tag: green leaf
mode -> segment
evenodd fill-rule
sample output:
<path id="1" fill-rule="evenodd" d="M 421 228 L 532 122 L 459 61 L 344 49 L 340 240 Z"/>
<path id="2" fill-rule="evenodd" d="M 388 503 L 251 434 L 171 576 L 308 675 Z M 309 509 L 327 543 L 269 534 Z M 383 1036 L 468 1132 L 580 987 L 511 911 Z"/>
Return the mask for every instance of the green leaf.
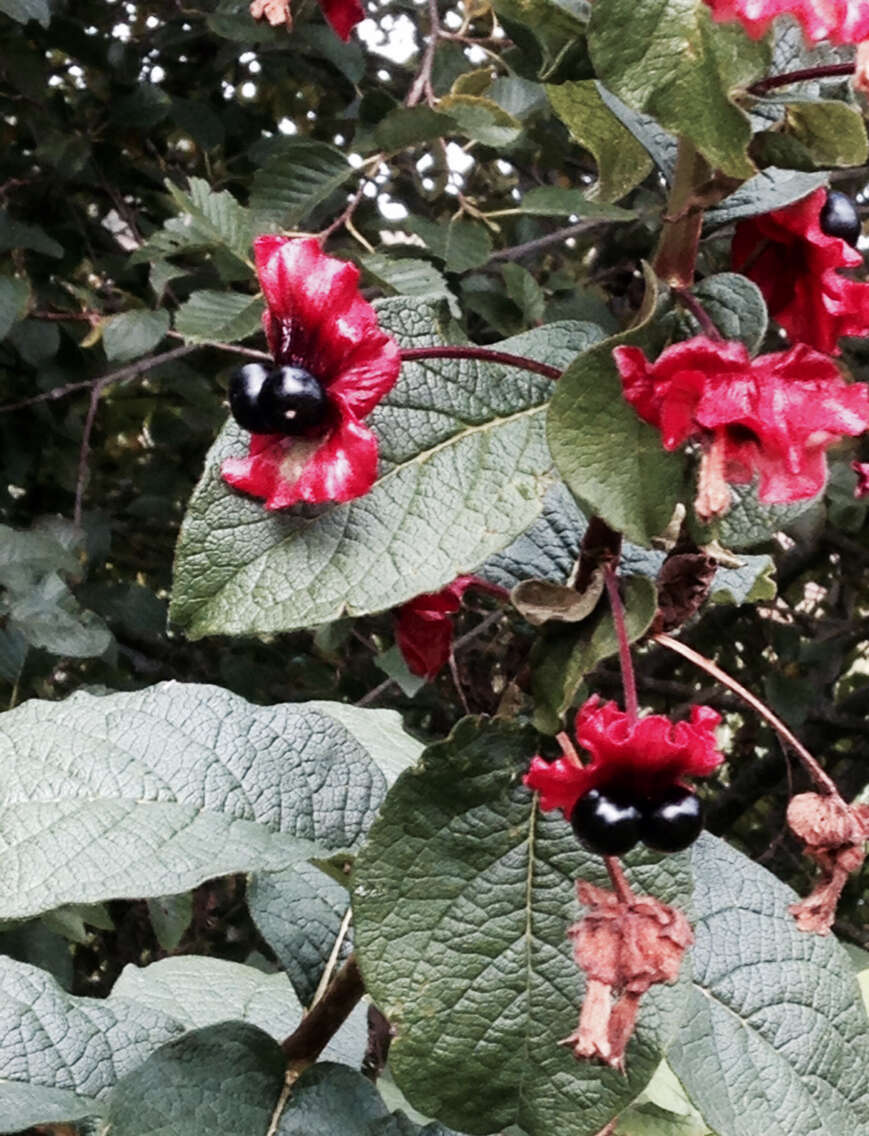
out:
<path id="1" fill-rule="evenodd" d="M 265 1033 L 244 1022 L 229 1022 L 200 1029 L 162 1047 L 143 1064 L 119 1082 L 110 1095 L 107 1110 L 107 1129 L 114 1136 L 215 1136 L 265 1136 L 283 1084 L 285 1062 L 279 1045 Z"/>
<path id="2" fill-rule="evenodd" d="M 176 329 L 188 342 L 203 342 L 214 341 L 235 342 L 249 337 L 261 329 L 261 320 L 264 307 L 262 298 L 234 292 L 223 292 L 203 290 L 194 293 L 178 310 L 176 317 Z"/>
<path id="3" fill-rule="evenodd" d="M 25 313 L 30 295 L 30 290 L 27 282 L 21 279 L 7 276 L 0 276 L 0 340 L 5 338 L 13 326 Z"/>
<path id="4" fill-rule="evenodd" d="M 532 189 L 525 193 L 518 205 L 519 210 L 523 213 L 536 216 L 568 216 L 575 215 L 592 219 L 598 218 L 615 221 L 625 221 L 635 219 L 636 215 L 633 211 L 609 204 L 589 200 L 584 193 L 576 189 L 553 186 L 543 186 Z"/>
<path id="5" fill-rule="evenodd" d="M 652 169 L 652 162 L 645 149 L 619 121 L 603 102 L 593 79 L 548 86 L 546 92 L 554 111 L 566 125 L 574 139 L 593 154 L 598 167 L 598 182 L 588 193 L 606 203 L 619 200 L 644 179 Z"/>
<path id="6" fill-rule="evenodd" d="M 448 740 L 428 748 L 419 767 L 402 775 L 391 791 L 353 870 L 353 905 L 357 954 L 368 991 L 395 1028 L 389 1061 L 397 1083 L 415 1107 L 461 1129 L 486 1133 L 516 1122 L 532 1133 L 592 1136 L 647 1083 L 680 1019 L 681 989 L 659 986 L 645 996 L 627 1058 L 627 1075 L 576 1060 L 559 1042 L 576 1027 L 582 984 L 565 931 L 574 916 L 575 879 L 582 878 L 604 885 L 603 862 L 580 849 L 562 815 L 541 815 L 520 780 L 536 747 L 534 732 L 503 722 L 465 719 Z M 638 852 L 627 859 L 634 887 L 684 907 L 691 893 L 686 856 L 660 857 Z"/>
<path id="7" fill-rule="evenodd" d="M 170 322 L 168 313 L 164 311 L 131 310 L 106 319 L 102 325 L 102 341 L 107 359 L 111 362 L 125 362 L 144 356 L 159 344 L 169 330 Z"/>
<path id="8" fill-rule="evenodd" d="M 684 494 L 684 458 L 679 454 L 665 452 L 659 431 L 641 420 L 622 395 L 621 381 L 612 356 L 612 348 L 642 333 L 642 326 L 600 343 L 575 360 L 559 381 L 551 403 L 547 433 L 552 455 L 566 484 L 591 515 L 599 515 L 614 529 L 625 534 L 631 541 L 645 546 L 668 525 L 677 503 Z"/>
<path id="9" fill-rule="evenodd" d="M 35 967 L 0 956 L 0 1027 L 4 1041 L 4 1080 L 0 1080 L 0 1123 L 5 1124 L 10 1111 L 18 1118 L 17 1127 L 90 1115 L 100 1111 L 100 1105 L 90 1098 L 99 1098 L 122 1076 L 145 1060 L 153 1051 L 181 1033 L 182 1027 L 168 1014 L 127 1002 L 76 997 L 66 993 L 49 974 Z M 19 1119 L 26 1110 L 27 1120 Z"/>
<path id="10" fill-rule="evenodd" d="M 0 12 L 20 23 L 24 24 L 31 20 L 35 20 L 43 27 L 49 27 L 51 11 L 47 0 L 0 0 Z"/>
<path id="11" fill-rule="evenodd" d="M 287 228 L 295 227 L 317 206 L 343 185 L 355 172 L 341 151 L 325 143 L 302 139 L 288 139 L 283 141 L 271 156 L 258 168 L 254 176 L 250 205 L 257 227 L 272 224 Z"/>
<path id="12" fill-rule="evenodd" d="M 523 27 L 527 27 L 539 43 L 543 58 L 543 77 L 550 78 L 559 70 L 560 63 L 570 61 L 578 51 L 584 55 L 583 40 L 589 7 L 580 0 L 563 0 L 496 0 L 494 7 L 499 16 L 510 23 L 517 22 Z"/>
<path id="13" fill-rule="evenodd" d="M 741 567 L 719 566 L 709 591 L 709 601 L 713 603 L 727 603 L 737 605 L 771 600 L 776 596 L 775 563 L 769 555 L 744 555 L 740 557 Z"/>
<path id="14" fill-rule="evenodd" d="M 164 959 L 142 968 L 128 963 L 115 983 L 109 1000 L 112 1004 L 119 999 L 149 1008 L 176 1020 L 188 1031 L 233 1020 L 243 1021 L 256 1026 L 280 1042 L 291 1033 L 301 1020 L 302 1008 L 285 974 L 279 973 L 268 974 L 240 963 L 200 956 L 181 956 Z"/>
<path id="15" fill-rule="evenodd" d="M 557 733 L 563 726 L 563 716 L 576 700 L 585 676 L 602 660 L 618 652 L 618 640 L 610 611 L 604 607 L 595 620 L 591 620 L 580 628 L 554 627 L 537 642 L 531 656 L 532 683 L 536 704 L 533 724 L 543 733 Z M 634 641 L 642 636 L 650 626 L 657 609 L 657 591 L 653 581 L 643 576 L 628 579 L 625 589 L 625 620 L 629 640 Z"/>
<path id="16" fill-rule="evenodd" d="M 249 264 L 250 248 L 253 232 L 255 227 L 249 210 L 240 205 L 228 190 L 216 192 L 201 178 L 189 178 L 189 191 L 187 195 L 169 180 L 164 184 L 182 214 L 182 220 L 187 218 L 192 237 L 212 245 L 222 246 L 243 263 Z"/>
<path id="17" fill-rule="evenodd" d="M 464 218 L 452 218 L 447 225 L 417 217 L 411 216 L 400 223 L 401 228 L 408 230 L 421 238 L 436 257 L 446 262 L 448 271 L 464 272 L 484 264 L 492 254 L 492 240 L 488 229 L 481 223 Z"/>
<path id="18" fill-rule="evenodd" d="M 0 214 L 0 252 L 16 249 L 30 250 L 55 258 L 63 256 L 63 247 L 46 233 L 41 226 L 28 224 L 14 220 L 4 209 Z"/>
<path id="19" fill-rule="evenodd" d="M 348 889 L 312 865 L 301 864 L 278 872 L 258 872 L 251 878 L 247 892 L 247 902 L 252 919 L 286 971 L 296 993 L 304 1005 L 310 1005 L 338 937 L 349 905 Z M 338 957 L 343 960 L 350 952 L 353 937 L 347 934 Z"/>
<path id="20" fill-rule="evenodd" d="M 542 289 L 532 274 L 522 266 L 514 263 L 507 263 L 501 268 L 508 294 L 522 313 L 526 323 L 534 324 L 542 322 L 545 306 L 545 299 Z"/>
<path id="21" fill-rule="evenodd" d="M 648 153 L 668 183 L 672 182 L 677 158 L 677 139 L 669 132 L 663 129 L 654 118 L 631 109 L 611 92 L 601 82 L 596 82 L 596 88 L 604 104 L 643 147 Z"/>
<path id="22" fill-rule="evenodd" d="M 718 206 L 704 213 L 704 225 L 710 229 L 749 217 L 777 210 L 805 197 L 827 182 L 827 175 L 822 173 L 812 173 L 769 167 L 749 179 Z"/>
<path id="23" fill-rule="evenodd" d="M 738 24 L 715 24 L 704 0 L 595 0 L 589 27 L 589 48 L 599 80 L 633 110 L 651 115 L 663 128 L 689 137 L 712 165 L 732 177 L 749 178 L 756 170 L 745 152 L 752 135 L 749 118 L 731 99 L 731 94 L 765 73 L 769 53 L 763 41 L 751 41 Z"/>
<path id="24" fill-rule="evenodd" d="M 351 716 L 363 721 L 371 711 L 341 706 L 333 717 L 327 703 L 256 707 L 220 687 L 168 682 L 144 691 L 95 696 L 81 692 L 62 702 L 30 701 L 3 715 L 0 739 L 0 918 L 26 917 L 65 903 L 91 902 L 124 895 L 143 897 L 183 892 L 213 876 L 248 870 L 278 870 L 320 851 L 350 849 L 363 836 L 385 792 L 387 780 L 376 764 L 378 755 L 365 747 L 381 734 L 363 723 L 358 736 L 344 724 Z"/>
<path id="25" fill-rule="evenodd" d="M 659 1067 L 652 1079 L 637 1099 L 618 1119 L 614 1136 L 714 1136 L 688 1098 L 683 1088 L 665 1061 Z"/>
<path id="26" fill-rule="evenodd" d="M 374 138 L 377 146 L 388 152 L 396 152 L 406 148 L 431 142 L 455 131 L 455 123 L 449 116 L 424 105 L 409 107 L 400 106 L 390 111 L 377 125 L 374 132 Z"/>
<path id="27" fill-rule="evenodd" d="M 385 254 L 376 253 L 361 257 L 361 263 L 367 272 L 382 285 L 394 292 L 404 296 L 433 299 L 437 297 L 445 297 L 454 307 L 455 301 L 441 272 L 427 260 L 389 256 Z"/>
<path id="28" fill-rule="evenodd" d="M 110 120 L 127 128 L 151 129 L 169 115 L 172 104 L 171 96 L 159 85 L 140 80 L 132 92 L 117 99 L 112 103 L 109 113 Z"/>
<path id="29" fill-rule="evenodd" d="M 193 912 L 193 900 L 190 892 L 173 895 L 161 896 L 151 898 L 146 901 L 151 924 L 160 947 L 165 951 L 174 951 L 179 945 L 192 920 Z"/>
<path id="30" fill-rule="evenodd" d="M 766 305 L 760 289 L 748 278 L 737 273 L 725 272 L 707 277 L 691 290 L 725 339 L 743 341 L 751 354 L 755 354 L 762 344 L 767 331 L 768 317 Z M 693 317 L 689 315 L 690 320 L 696 329 L 695 334 L 700 334 L 702 330 Z"/>
<path id="31" fill-rule="evenodd" d="M 370 1080 L 357 1071 L 346 1066 L 322 1062 L 305 1071 L 294 1084 L 292 1093 L 274 1136 L 405 1136 L 456 1136 L 439 1124 L 431 1123 L 423 1128 L 400 1114 L 390 1114 L 382 1098 Z"/>
<path id="32" fill-rule="evenodd" d="M 510 590 L 523 581 L 530 578 L 542 579 L 558 583 L 565 583 L 572 573 L 588 521 L 564 483 L 559 481 L 546 494 L 541 515 L 506 548 L 490 557 L 478 570 L 480 575 Z"/>
<path id="33" fill-rule="evenodd" d="M 438 108 L 455 120 L 459 132 L 484 145 L 498 149 L 508 148 L 519 139 L 522 133 L 522 124 L 492 100 L 484 97 L 466 94 L 451 94 L 438 101 Z"/>
<path id="34" fill-rule="evenodd" d="M 694 989 L 688 1014 L 668 1060 L 708 1123 L 728 1136 L 754 1136 L 758 1133 L 862 1133 L 869 1130 L 869 1026 L 847 956 L 834 938 L 801 933 L 787 909 L 795 894 L 763 868 L 712 836 L 703 836 L 694 849 L 695 893 Z"/>
<path id="35" fill-rule="evenodd" d="M 814 100 L 786 103 L 786 132 L 795 138 L 807 151 L 815 165 L 822 168 L 858 166 L 863 164 L 867 157 L 867 137 L 865 124 L 859 109 L 837 100 Z"/>
<path id="36" fill-rule="evenodd" d="M 758 500 L 756 483 L 751 485 L 731 485 L 731 508 L 717 523 L 717 538 L 724 547 L 737 550 L 746 549 L 765 542 L 789 526 L 820 502 L 822 495 L 784 505 L 766 505 Z"/>
<path id="37" fill-rule="evenodd" d="M 193 639 L 212 633 L 245 634 L 303 627 L 391 607 L 423 592 L 437 590 L 508 544 L 535 519 L 551 479 L 551 461 L 544 437 L 545 408 L 553 383 L 523 370 L 469 360 L 432 360 L 404 364 L 398 384 L 367 420 L 380 441 L 380 474 L 370 493 L 354 502 L 268 513 L 260 503 L 232 492 L 219 477 L 220 462 L 246 445 L 246 435 L 229 422 L 206 459 L 206 471 L 193 496 L 176 551 L 175 580 L 170 615 Z M 497 345 L 563 367 L 600 332 L 592 324 L 550 324 Z M 381 324 L 407 346 L 434 342 L 435 308 L 405 299 L 385 302 L 378 307 Z"/>

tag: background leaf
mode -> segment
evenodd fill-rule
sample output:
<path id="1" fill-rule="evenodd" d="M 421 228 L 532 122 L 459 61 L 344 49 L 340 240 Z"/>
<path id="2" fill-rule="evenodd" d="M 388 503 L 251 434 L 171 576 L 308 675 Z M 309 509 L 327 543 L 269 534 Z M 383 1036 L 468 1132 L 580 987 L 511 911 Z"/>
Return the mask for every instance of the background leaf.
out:
<path id="1" fill-rule="evenodd" d="M 153 312 L 142 310 L 133 310 L 112 317 L 104 321 L 102 327 L 102 342 L 108 360 L 112 362 L 125 362 L 147 354 L 156 347 L 169 330 L 170 322 L 168 313 L 164 311 Z"/>
<path id="2" fill-rule="evenodd" d="M 261 297 L 252 297 L 241 293 L 204 290 L 194 293 L 177 311 L 175 323 L 176 331 L 189 342 L 201 342 L 218 341 L 235 342 L 246 338 L 261 330 L 261 322 L 264 305 Z"/>
<path id="3" fill-rule="evenodd" d="M 693 950 L 694 984 L 689 1013 L 668 1058 L 674 1070 L 709 1123 L 727 1136 L 753 1136 L 773 1132 L 862 1133 L 869 1130 L 869 1025 L 847 957 L 835 940 L 800 932 L 787 908 L 795 895 L 770 873 L 718 839 L 705 835 L 694 848 L 696 940 Z"/>

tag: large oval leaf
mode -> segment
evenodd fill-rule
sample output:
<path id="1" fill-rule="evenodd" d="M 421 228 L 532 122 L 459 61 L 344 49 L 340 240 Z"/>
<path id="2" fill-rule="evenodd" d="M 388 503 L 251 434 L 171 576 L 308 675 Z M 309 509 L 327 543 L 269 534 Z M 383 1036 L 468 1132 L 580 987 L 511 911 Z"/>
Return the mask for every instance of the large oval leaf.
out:
<path id="1" fill-rule="evenodd" d="M 522 370 L 467 360 L 435 360 L 404 364 L 399 383 L 368 420 L 380 440 L 380 474 L 370 493 L 350 503 L 294 508 L 275 513 L 228 488 L 219 477 L 222 459 L 245 450 L 247 435 L 229 422 L 206 458 L 206 469 L 191 501 L 177 547 L 171 616 L 191 636 L 275 632 L 380 610 L 441 587 L 506 545 L 536 518 L 553 475 L 543 424 L 552 381 Z M 498 344 L 498 348 L 564 367 L 601 334 L 593 324 L 551 324 Z M 434 309 L 425 302 L 402 296 L 379 306 L 381 322 L 405 344 L 434 343 Z"/>
<path id="2" fill-rule="evenodd" d="M 763 868 L 716 838 L 704 836 L 694 849 L 696 942 L 693 952 L 694 987 L 688 1016 L 668 1059 L 709 1125 L 727 1136 L 864 1136 L 869 1130 L 869 1026 L 849 958 L 835 940 L 800 932 L 787 909 L 795 894 Z"/>
<path id="3" fill-rule="evenodd" d="M 329 703 L 258 707 L 219 687 L 168 682 L 145 691 L 96 696 L 80 692 L 63 702 L 31 701 L 0 717 L 0 919 L 27 917 L 58 906 L 130 895 L 140 897 L 182 892 L 210 877 L 239 871 L 281 869 L 322 849 L 350 848 L 364 834 L 386 790 L 387 778 L 377 765 L 380 738 L 390 738 L 389 772 L 392 777 L 397 760 L 395 713 L 339 707 L 330 715 Z M 408 765 L 417 757 L 418 744 L 406 737 Z"/>
<path id="4" fill-rule="evenodd" d="M 650 1078 L 678 1024 L 685 988 L 658 987 L 643 1000 L 638 1030 L 627 1052 L 627 1075 L 576 1060 L 559 1042 L 576 1027 L 583 981 L 572 959 L 566 929 L 577 915 L 575 880 L 605 881 L 602 860 L 581 851 L 563 817 L 542 815 L 519 779 L 534 750 L 534 733 L 505 724 L 462 721 L 448 741 L 428 748 L 419 767 L 404 774 L 391 791 L 353 871 L 353 901 L 357 953 L 368 990 L 395 1028 L 389 1061 L 397 1082 L 414 1106 L 464 1131 L 483 1134 L 517 1122 L 532 1136 L 592 1136 L 639 1092 Z M 630 858 L 632 880 L 637 889 L 685 907 L 690 895 L 688 857 L 638 853 Z"/>

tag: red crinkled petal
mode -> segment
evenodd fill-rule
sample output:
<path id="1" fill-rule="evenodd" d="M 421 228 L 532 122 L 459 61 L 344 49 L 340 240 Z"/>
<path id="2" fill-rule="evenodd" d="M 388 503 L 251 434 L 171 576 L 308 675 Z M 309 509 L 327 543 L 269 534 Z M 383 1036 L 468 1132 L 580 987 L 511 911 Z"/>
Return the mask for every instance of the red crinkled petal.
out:
<path id="1" fill-rule="evenodd" d="M 322 439 L 289 438 L 278 435 L 251 435 L 249 457 L 225 459 L 221 467 L 222 478 L 235 488 L 265 500 L 266 509 L 282 509 L 301 502 L 316 503 L 348 501 L 367 493 L 377 477 L 377 441 L 374 435 L 351 415 L 347 415 Z"/>
<path id="2" fill-rule="evenodd" d="M 664 447 L 670 450 L 695 437 L 721 449 L 727 481 L 746 484 L 758 476 L 760 500 L 769 503 L 783 503 L 806 499 L 822 491 L 826 474 L 825 449 L 844 435 L 859 435 L 869 427 L 869 389 L 862 383 L 847 385 L 832 360 L 801 343 L 788 351 L 765 355 L 752 360 L 742 343 L 717 343 L 702 336 L 668 348 L 652 363 L 637 348 L 615 348 L 614 357 L 624 385 L 625 395 L 643 418 L 661 430 Z"/>
<path id="3" fill-rule="evenodd" d="M 452 645 L 453 628 L 450 616 L 458 612 L 464 592 L 471 586 L 500 598 L 508 595 L 504 589 L 472 575 L 462 575 L 437 593 L 423 593 L 400 607 L 396 620 L 396 642 L 412 673 L 431 680 L 448 661 Z"/>
<path id="4" fill-rule="evenodd" d="M 320 6 L 326 18 L 334 30 L 345 42 L 349 40 L 352 29 L 356 24 L 365 18 L 365 12 L 359 0 L 319 0 Z"/>
<path id="5" fill-rule="evenodd" d="M 855 44 L 869 37 L 869 2 L 865 0 L 706 0 L 715 19 L 722 21 L 738 20 L 754 39 L 764 35 L 775 17 L 787 14 L 798 20 L 808 41 L 815 42 L 826 40 L 841 44 Z"/>
<path id="6" fill-rule="evenodd" d="M 549 763 L 537 755 L 523 781 L 525 785 L 541 794 L 541 807 L 546 810 L 560 807 L 568 818 L 579 798 L 592 788 L 613 786 L 652 796 L 687 777 L 707 776 L 723 762 L 723 754 L 718 750 L 714 732 L 721 719 L 717 712 L 706 706 L 693 706 L 690 721 L 674 723 L 664 716 L 653 715 L 633 721 L 613 701 L 603 704 L 595 694 L 579 709 L 576 719 L 576 741 L 592 755 L 590 763 L 581 767 L 565 756 Z"/>
<path id="7" fill-rule="evenodd" d="M 819 217 L 827 192 L 820 188 L 807 197 L 785 208 L 741 222 L 737 225 L 732 245 L 732 265 L 756 283 L 764 296 L 770 313 L 795 343 L 803 342 L 827 354 L 839 354 L 838 340 L 843 336 L 869 334 L 869 284 L 854 281 L 840 274 L 840 269 L 857 267 L 863 264 L 862 255 L 841 239 L 824 234 L 820 229 Z"/>
<path id="8" fill-rule="evenodd" d="M 358 294 L 359 270 L 352 264 L 324 254 L 315 238 L 294 240 L 267 235 L 257 238 L 254 243 L 256 266 L 268 307 L 263 321 L 275 362 L 304 366 L 324 384 L 331 395 L 334 387 L 342 402 L 358 417 L 364 417 L 393 386 L 400 370 L 400 351 L 394 340 L 380 329 L 373 307 Z"/>

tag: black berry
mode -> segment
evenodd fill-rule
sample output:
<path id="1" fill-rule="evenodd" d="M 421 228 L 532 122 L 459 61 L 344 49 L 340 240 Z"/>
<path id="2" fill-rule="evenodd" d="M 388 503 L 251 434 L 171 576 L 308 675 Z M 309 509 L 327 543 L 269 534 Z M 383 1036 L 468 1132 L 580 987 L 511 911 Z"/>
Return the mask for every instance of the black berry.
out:
<path id="1" fill-rule="evenodd" d="M 283 366 L 271 371 L 263 385 L 260 397 L 260 405 L 274 432 L 289 435 L 299 435 L 314 427 L 321 425 L 325 419 L 329 408 L 328 400 L 323 385 L 311 374 L 301 367 Z"/>
<path id="2" fill-rule="evenodd" d="M 238 424 L 244 429 L 254 433 L 268 433 L 272 431 L 260 405 L 260 393 L 270 371 L 258 363 L 252 363 L 241 367 L 232 374 L 229 384 L 229 398 L 231 413 Z"/>
<path id="3" fill-rule="evenodd" d="M 636 843 L 639 837 L 640 811 L 633 799 L 627 795 L 610 792 L 606 794 L 597 789 L 592 789 L 579 799 L 571 815 L 571 823 L 576 837 L 589 851 L 602 855 L 620 855 L 630 850 Z"/>
<path id="4" fill-rule="evenodd" d="M 676 852 L 685 849 L 697 839 L 703 829 L 703 809 L 698 797 L 690 790 L 675 786 L 666 795 L 644 808 L 639 824 L 639 838 L 652 850 L 662 852 Z"/>
<path id="5" fill-rule="evenodd" d="M 839 238 L 856 247 L 862 228 L 859 216 L 854 203 L 846 194 L 836 191 L 829 191 L 820 213 L 820 228 L 825 235 Z"/>

